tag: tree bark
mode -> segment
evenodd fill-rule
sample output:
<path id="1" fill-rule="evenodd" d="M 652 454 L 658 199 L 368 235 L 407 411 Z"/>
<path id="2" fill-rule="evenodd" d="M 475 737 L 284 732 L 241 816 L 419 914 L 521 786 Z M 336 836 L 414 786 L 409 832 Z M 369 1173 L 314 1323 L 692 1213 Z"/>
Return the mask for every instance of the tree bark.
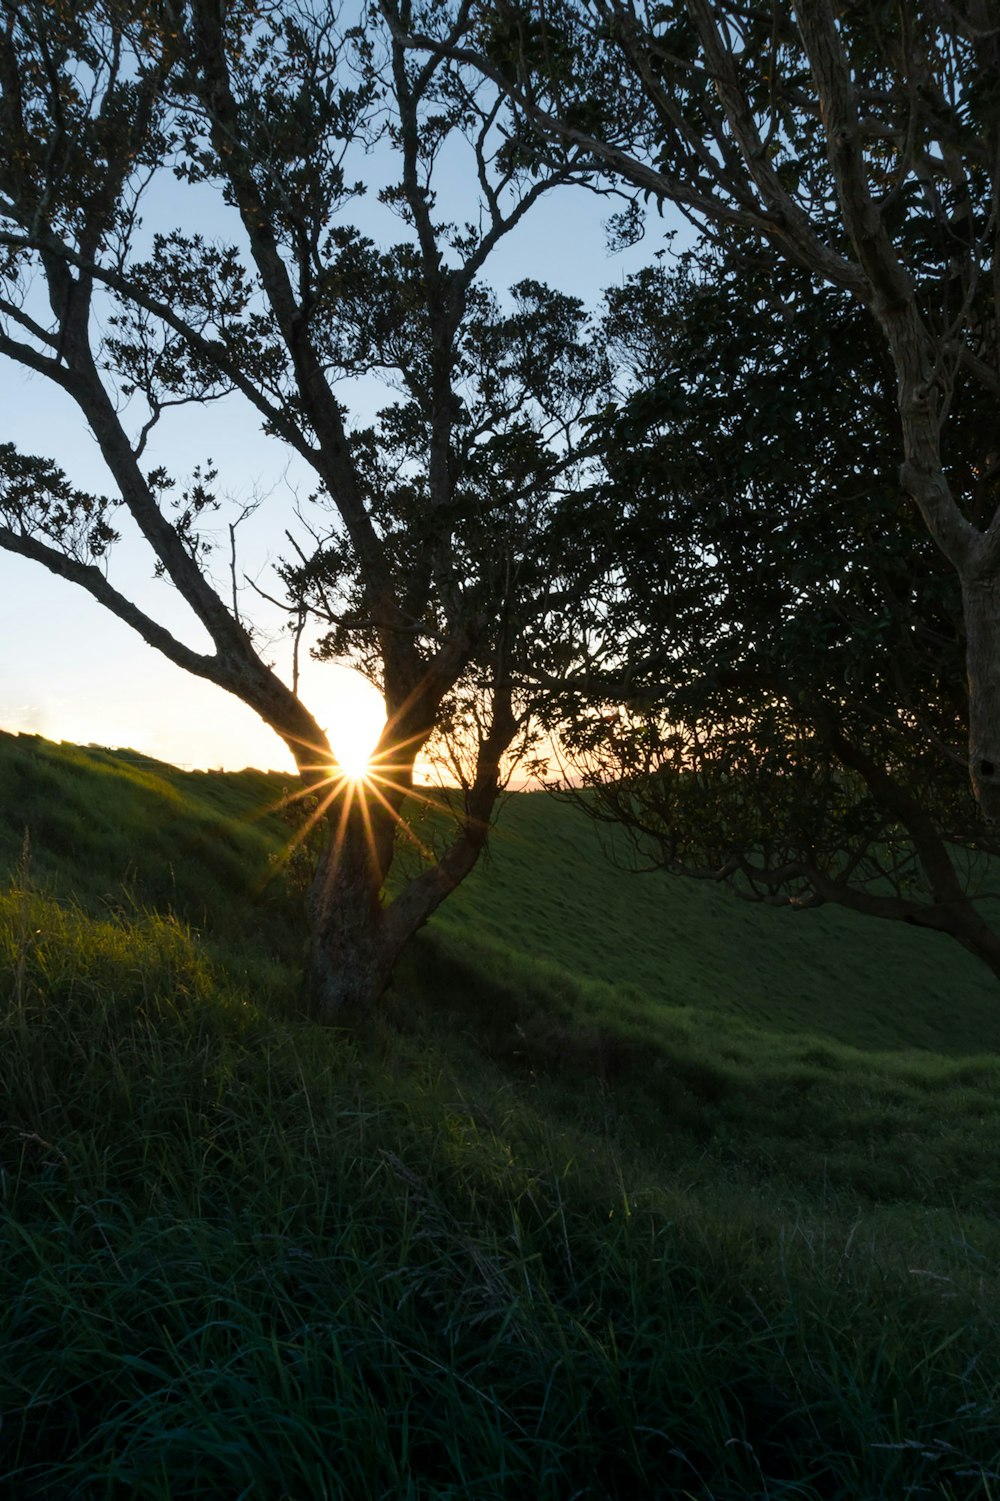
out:
<path id="1" fill-rule="evenodd" d="M 394 817 L 379 801 L 362 789 L 341 794 L 345 802 L 331 818 L 331 835 L 308 892 L 309 952 L 306 980 L 306 1005 L 322 1021 L 347 1025 L 373 1013 L 390 982 L 395 965 L 408 942 L 475 865 L 488 836 L 490 815 L 500 789 L 495 781 L 475 814 L 468 810 L 455 842 L 439 861 L 411 880 L 391 902 L 384 903 L 383 886 L 391 859 Z"/>
<path id="2" fill-rule="evenodd" d="M 330 835 L 308 892 L 309 952 L 306 980 L 308 1008 L 322 1021 L 348 1022 L 369 1013 L 383 994 L 402 946 L 386 934 L 382 902 L 382 888 L 391 855 L 393 833 L 387 812 L 361 788 L 346 784 L 326 814 Z"/>
<path id="3" fill-rule="evenodd" d="M 970 772 L 975 795 L 987 823 L 1000 824 L 1000 579 L 994 571 L 984 576 L 962 577 L 962 588 L 966 636 L 966 656 L 969 687 L 969 726 Z"/>
<path id="4" fill-rule="evenodd" d="M 320 1020 L 348 1024 L 373 1012 L 389 983 L 396 963 L 407 943 L 474 867 L 486 843 L 501 784 L 501 760 L 517 728 L 509 688 L 493 689 L 489 730 L 479 743 L 475 779 L 463 792 L 464 810 L 454 841 L 436 862 L 411 879 L 391 901 L 385 902 L 383 889 L 391 864 L 403 803 L 412 786 L 412 770 L 417 751 L 430 734 L 428 725 L 398 755 L 390 782 L 372 773 L 372 785 L 343 783 L 330 797 L 325 817 L 330 836 L 308 893 L 309 957 L 306 984 L 308 1006 Z M 388 727 L 382 738 L 391 742 L 392 734 Z"/>

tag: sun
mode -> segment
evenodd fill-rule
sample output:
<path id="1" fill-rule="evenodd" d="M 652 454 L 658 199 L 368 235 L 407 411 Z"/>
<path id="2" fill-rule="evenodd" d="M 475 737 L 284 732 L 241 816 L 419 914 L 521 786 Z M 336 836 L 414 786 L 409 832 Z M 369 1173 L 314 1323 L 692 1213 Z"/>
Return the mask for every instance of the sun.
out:
<path id="1" fill-rule="evenodd" d="M 327 699 L 327 734 L 341 774 L 349 781 L 362 781 L 367 777 L 371 757 L 385 723 L 385 707 L 379 692 L 357 672 L 340 668 L 333 686 L 333 693 Z"/>
<path id="2" fill-rule="evenodd" d="M 365 726 L 337 726 L 328 733 L 339 769 L 347 780 L 360 781 L 367 778 L 372 753 L 376 745 L 381 725 L 372 734 L 368 733 Z"/>

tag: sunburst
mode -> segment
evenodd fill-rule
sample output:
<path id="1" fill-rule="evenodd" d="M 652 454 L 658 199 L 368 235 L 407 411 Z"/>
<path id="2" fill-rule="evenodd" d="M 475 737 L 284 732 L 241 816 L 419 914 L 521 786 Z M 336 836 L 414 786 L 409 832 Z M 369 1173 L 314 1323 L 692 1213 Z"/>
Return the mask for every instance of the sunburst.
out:
<path id="1" fill-rule="evenodd" d="M 311 802 L 305 815 L 285 847 L 282 860 L 286 863 L 319 822 L 334 809 L 333 852 L 335 861 L 344 841 L 353 809 L 359 814 L 374 862 L 377 857 L 375 831 L 371 820 L 377 806 L 391 817 L 401 834 L 429 860 L 434 856 L 399 809 L 402 799 L 433 803 L 432 797 L 410 781 L 412 741 L 394 741 L 386 734 L 387 728 L 383 717 L 374 736 L 371 732 L 371 720 L 364 734 L 355 719 L 351 733 L 330 734 L 333 760 L 319 747 L 310 747 L 317 759 L 300 767 L 309 780 L 271 808 Z"/>

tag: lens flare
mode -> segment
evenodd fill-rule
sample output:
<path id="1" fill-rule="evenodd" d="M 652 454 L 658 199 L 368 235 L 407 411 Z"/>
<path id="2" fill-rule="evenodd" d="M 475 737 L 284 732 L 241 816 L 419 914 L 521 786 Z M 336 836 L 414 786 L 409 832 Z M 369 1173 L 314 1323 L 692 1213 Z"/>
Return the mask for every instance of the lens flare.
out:
<path id="1" fill-rule="evenodd" d="M 368 775 L 370 760 L 385 723 L 385 708 L 381 697 L 373 686 L 356 673 L 342 670 L 337 675 L 335 701 L 328 713 L 327 733 L 340 775 L 348 781 L 364 781 Z M 324 723 L 324 716 L 319 713 L 320 724 Z"/>

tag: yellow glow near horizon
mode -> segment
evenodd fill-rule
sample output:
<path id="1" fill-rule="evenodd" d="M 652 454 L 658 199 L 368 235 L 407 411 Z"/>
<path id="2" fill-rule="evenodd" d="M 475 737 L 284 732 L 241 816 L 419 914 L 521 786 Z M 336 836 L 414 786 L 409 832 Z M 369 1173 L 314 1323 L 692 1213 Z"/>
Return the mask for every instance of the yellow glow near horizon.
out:
<path id="1" fill-rule="evenodd" d="M 326 730 L 341 773 L 349 780 L 363 780 L 368 772 L 370 760 L 385 723 L 385 707 L 377 690 L 357 673 L 342 674 L 337 686 L 336 702 Z M 322 723 L 324 717 L 321 711 L 318 717 Z"/>

